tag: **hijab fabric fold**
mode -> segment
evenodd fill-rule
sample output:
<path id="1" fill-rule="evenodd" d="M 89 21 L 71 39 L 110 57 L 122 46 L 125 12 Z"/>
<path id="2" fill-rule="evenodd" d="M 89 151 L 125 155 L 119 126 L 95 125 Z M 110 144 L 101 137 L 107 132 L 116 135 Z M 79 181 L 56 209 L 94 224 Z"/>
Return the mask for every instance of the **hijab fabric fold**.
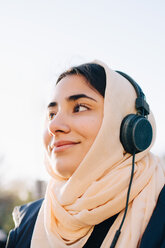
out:
<path id="1" fill-rule="evenodd" d="M 104 67 L 106 74 L 106 87 L 104 103 L 104 115 L 102 125 L 92 146 L 83 160 L 72 176 L 68 179 L 63 179 L 58 176 L 49 163 L 47 169 L 51 177 L 47 189 L 44 202 L 40 212 L 36 223 L 32 241 L 31 248 L 41 247 L 60 248 L 81 248 L 87 241 L 92 232 L 95 225 L 100 223 L 118 213 L 118 216 L 107 234 L 100 248 L 109 248 L 116 231 L 119 227 L 125 210 L 126 198 L 131 172 L 132 164 L 132 156 L 124 151 L 119 139 L 121 122 L 126 115 L 132 113 L 136 113 L 135 105 L 136 93 L 132 85 L 123 77 L 99 61 L 93 61 Z M 126 217 L 116 248 L 133 248 L 137 247 L 155 207 L 160 192 L 164 185 L 165 180 L 163 166 L 158 158 L 150 152 L 150 150 L 155 138 L 155 122 L 152 114 L 150 114 L 149 119 L 152 125 L 154 135 L 152 144 L 148 149 L 140 153 L 135 156 L 135 168 L 128 209 Z M 40 240 L 36 237 L 40 233 Z"/>

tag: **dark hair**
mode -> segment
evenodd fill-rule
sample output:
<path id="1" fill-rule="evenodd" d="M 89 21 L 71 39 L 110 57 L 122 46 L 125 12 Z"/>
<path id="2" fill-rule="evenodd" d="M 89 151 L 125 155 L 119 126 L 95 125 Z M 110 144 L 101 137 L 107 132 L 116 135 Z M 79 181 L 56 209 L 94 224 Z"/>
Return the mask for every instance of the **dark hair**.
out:
<path id="1" fill-rule="evenodd" d="M 91 84 L 90 85 L 94 88 L 104 97 L 105 93 L 106 81 L 106 76 L 105 71 L 103 67 L 97 64 L 93 63 L 87 63 L 77 66 L 73 67 L 66 71 L 61 74 L 58 78 L 56 84 L 58 84 L 61 79 L 69 75 L 81 75 L 88 81 L 86 82 Z"/>

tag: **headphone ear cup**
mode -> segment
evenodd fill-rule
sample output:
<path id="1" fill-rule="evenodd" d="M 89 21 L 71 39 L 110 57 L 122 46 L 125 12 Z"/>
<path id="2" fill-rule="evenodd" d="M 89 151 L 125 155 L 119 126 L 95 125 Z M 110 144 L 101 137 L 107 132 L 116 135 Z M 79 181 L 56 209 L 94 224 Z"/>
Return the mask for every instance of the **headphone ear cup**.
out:
<path id="1" fill-rule="evenodd" d="M 152 127 L 150 123 L 144 116 L 133 114 L 128 114 L 123 120 L 121 124 L 120 133 L 120 140 L 126 152 L 127 152 L 131 154 L 138 153 L 143 151 L 149 147 L 151 143 L 153 134 L 152 129 Z"/>

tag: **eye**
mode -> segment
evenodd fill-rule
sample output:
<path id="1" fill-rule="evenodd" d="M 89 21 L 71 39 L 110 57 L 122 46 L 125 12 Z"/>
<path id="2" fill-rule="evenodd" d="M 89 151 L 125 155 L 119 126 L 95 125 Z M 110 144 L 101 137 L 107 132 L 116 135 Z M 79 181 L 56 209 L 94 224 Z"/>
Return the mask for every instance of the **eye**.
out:
<path id="1" fill-rule="evenodd" d="M 48 119 L 51 120 L 54 118 L 55 114 L 56 113 L 51 112 L 49 113 L 48 114 Z"/>
<path id="2" fill-rule="evenodd" d="M 82 104 L 77 104 L 74 108 L 74 112 L 82 112 L 88 110 L 89 110 L 89 106 L 88 108 L 86 105 Z"/>

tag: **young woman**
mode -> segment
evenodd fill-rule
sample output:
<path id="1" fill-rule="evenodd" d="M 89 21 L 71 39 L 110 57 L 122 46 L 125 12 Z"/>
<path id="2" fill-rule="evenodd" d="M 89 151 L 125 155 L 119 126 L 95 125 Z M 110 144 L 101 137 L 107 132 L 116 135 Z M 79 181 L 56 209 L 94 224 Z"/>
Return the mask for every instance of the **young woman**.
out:
<path id="1" fill-rule="evenodd" d="M 101 62 L 95 62 L 74 67 L 60 75 L 48 105 L 44 136 L 44 142 L 46 154 L 46 166 L 51 177 L 44 199 L 15 209 L 14 213 L 16 225 L 16 229 L 11 231 L 8 241 L 7 248 L 16 247 L 47 248 L 45 247 L 56 248 L 110 247 L 117 230 L 121 231 L 114 247 L 123 248 L 165 247 L 165 221 L 164 212 L 165 200 L 164 175 L 163 166 L 157 157 L 150 152 L 151 147 L 155 138 L 155 127 L 153 115 L 149 113 L 149 109 L 142 92 L 136 84 L 132 85 L 127 75 L 111 70 Z M 132 185 L 128 202 L 128 210 L 126 204 L 133 162 L 132 156 L 135 162 Z M 125 142 L 125 129 L 129 133 L 128 144 Z M 133 125 L 133 132 L 133 138 L 130 134 Z M 135 132 L 139 127 L 141 132 Z M 127 125 L 131 118 L 131 125 Z M 139 141 L 141 136 L 144 142 Z"/>

